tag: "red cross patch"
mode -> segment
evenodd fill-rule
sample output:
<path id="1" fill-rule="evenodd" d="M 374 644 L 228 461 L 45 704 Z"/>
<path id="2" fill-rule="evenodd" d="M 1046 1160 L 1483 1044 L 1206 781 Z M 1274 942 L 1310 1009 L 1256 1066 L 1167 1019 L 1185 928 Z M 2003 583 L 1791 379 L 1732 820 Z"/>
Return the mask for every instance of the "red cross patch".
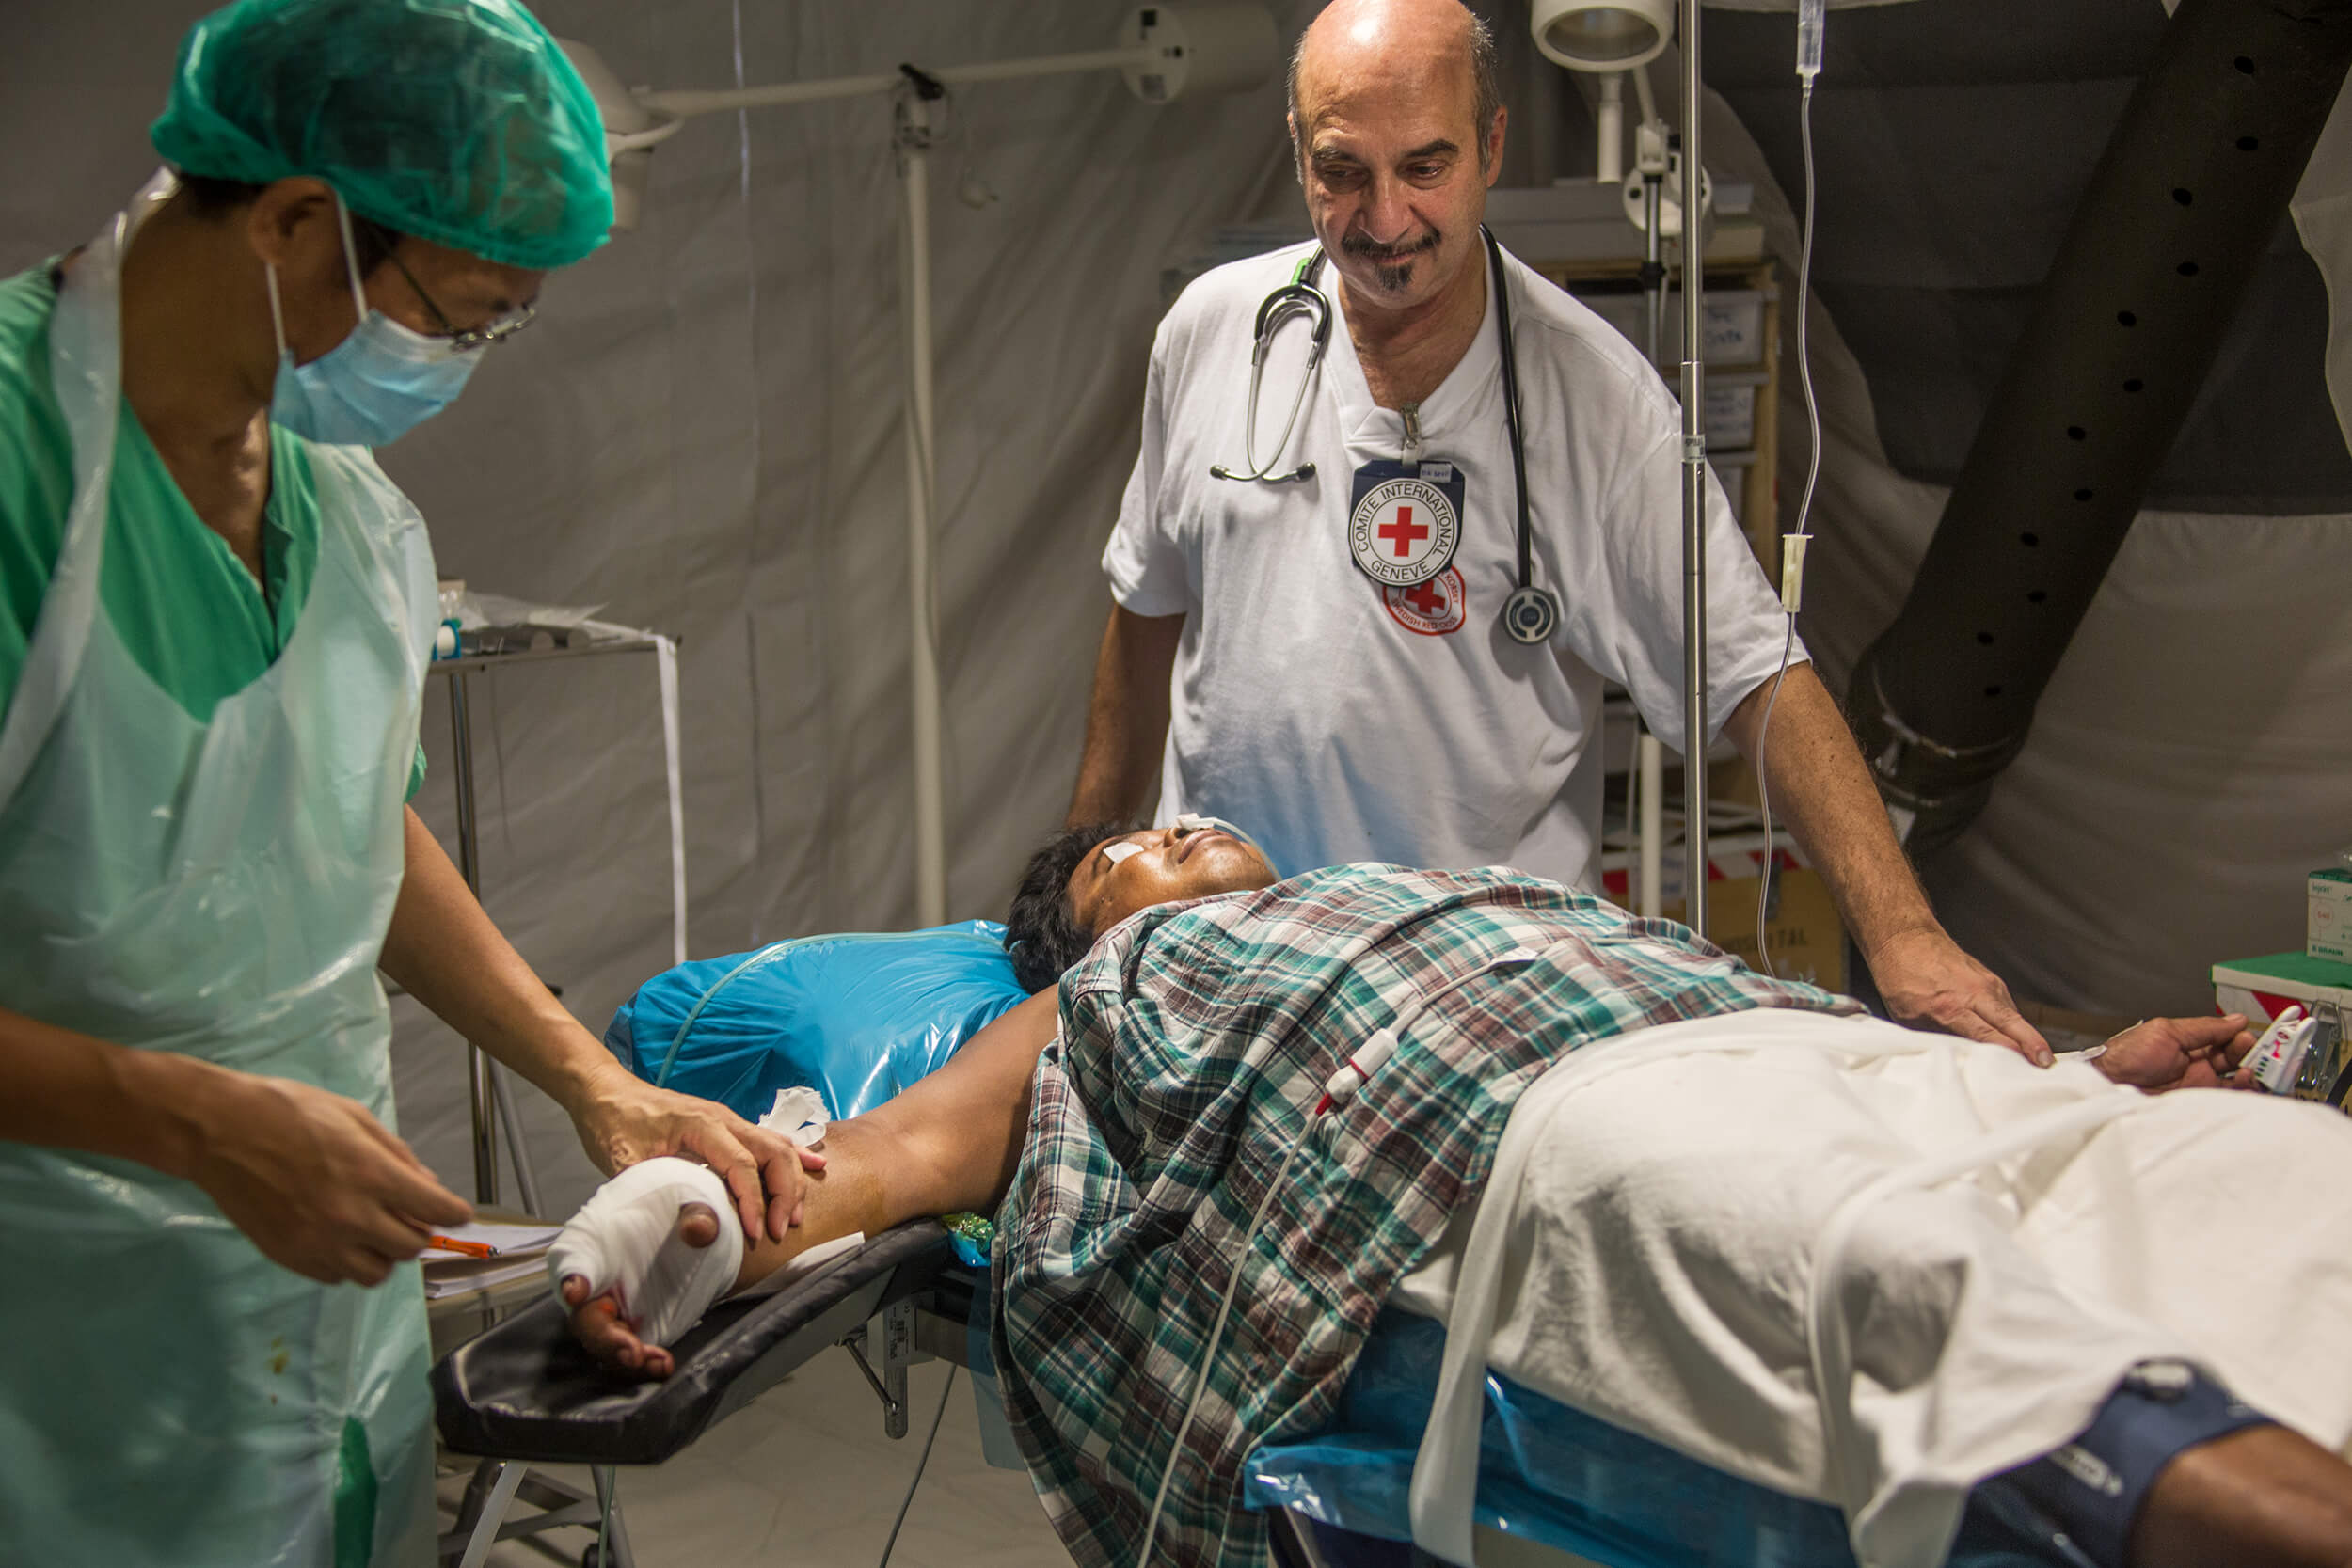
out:
<path id="1" fill-rule="evenodd" d="M 1407 630 L 1422 636 L 1443 636 L 1458 630 L 1466 622 L 1466 585 L 1459 570 L 1451 567 L 1427 581 L 1404 588 L 1390 586 L 1381 589 L 1382 598 L 1391 616 Z"/>

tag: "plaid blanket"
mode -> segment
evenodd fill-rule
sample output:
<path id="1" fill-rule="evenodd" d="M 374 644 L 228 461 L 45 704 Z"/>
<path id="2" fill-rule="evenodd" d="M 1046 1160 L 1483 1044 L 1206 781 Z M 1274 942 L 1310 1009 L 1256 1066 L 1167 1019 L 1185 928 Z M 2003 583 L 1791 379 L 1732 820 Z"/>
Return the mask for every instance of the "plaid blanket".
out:
<path id="1" fill-rule="evenodd" d="M 1263 891 L 1151 909 L 1123 923 L 1060 983 L 1060 1037 L 1040 1060 L 1024 1157 L 998 1217 L 991 1337 L 1012 1426 L 1057 1531 L 1084 1568 L 1133 1562 L 1223 1293 L 1236 1267 L 1244 1275 L 1161 1520 L 1153 1565 L 1260 1564 L 1268 1555 L 1263 1520 L 1242 1508 L 1241 1463 L 1254 1447 L 1324 1426 L 1384 1298 L 1484 1183 L 1512 1102 L 1545 1068 L 1581 1043 L 1658 1023 L 1765 1006 L 1851 1014 L 1859 1006 L 1818 989 L 1766 979 L 1677 924 L 1634 918 L 1594 896 L 1499 868 L 1448 873 L 1359 864 L 1310 873 Z M 1370 1086 L 1309 1136 L 1308 1117 L 1327 1078 L 1356 1046 L 1432 998 Z M 1245 1259 L 1236 1249 L 1284 1158 L 1307 1137 Z M 1520 948 L 1542 949 L 1536 964 L 1478 974 Z"/>

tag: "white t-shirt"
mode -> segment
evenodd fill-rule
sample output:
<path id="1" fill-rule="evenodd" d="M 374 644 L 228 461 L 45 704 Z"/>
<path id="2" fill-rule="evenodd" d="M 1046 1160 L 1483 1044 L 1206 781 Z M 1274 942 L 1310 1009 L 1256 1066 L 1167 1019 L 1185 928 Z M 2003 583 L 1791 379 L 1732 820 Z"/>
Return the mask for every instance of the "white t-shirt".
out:
<path id="1" fill-rule="evenodd" d="M 1283 874 L 1366 859 L 1440 868 L 1502 863 L 1568 883 L 1597 885 L 1602 768 L 1596 739 L 1604 680 L 1626 687 L 1653 730 L 1674 745 L 1683 736 L 1680 412 L 1665 386 L 1617 331 L 1555 286 L 1506 257 L 1526 443 L 1535 581 L 1559 596 L 1561 623 L 1545 647 L 1514 642 L 1497 620 L 1517 581 L 1515 483 L 1504 418 L 1495 299 L 1467 356 L 1418 409 L 1422 461 L 1452 460 L 1466 479 L 1459 544 L 1448 575 L 1418 589 L 1381 588 L 1357 567 L 1346 538 L 1356 468 L 1405 454 L 1402 416 L 1373 404 L 1327 261 L 1316 281 L 1336 305 L 1328 349 L 1276 472 L 1313 462 L 1308 482 L 1242 483 L 1211 477 L 1212 464 L 1246 471 L 1243 424 L 1256 310 L 1312 247 L 1301 245 L 1218 267 L 1189 286 L 1159 327 L 1147 383 L 1141 447 L 1103 564 L 1117 600 L 1136 615 L 1187 615 L 1175 661 L 1160 812 L 1224 816 L 1257 836 Z M 1708 518 L 1710 719 L 1715 728 L 1778 665 L 1787 626 L 1776 598 L 1710 477 Z M 1309 324 L 1295 317 L 1268 353 L 1258 413 L 1260 462 L 1281 431 L 1307 361 Z"/>

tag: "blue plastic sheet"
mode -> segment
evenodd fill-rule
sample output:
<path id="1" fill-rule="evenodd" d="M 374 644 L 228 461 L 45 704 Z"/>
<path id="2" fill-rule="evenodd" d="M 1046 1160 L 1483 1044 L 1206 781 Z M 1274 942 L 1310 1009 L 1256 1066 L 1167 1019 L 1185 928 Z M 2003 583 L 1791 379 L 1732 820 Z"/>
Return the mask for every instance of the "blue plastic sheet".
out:
<path id="1" fill-rule="evenodd" d="M 778 942 L 751 953 L 690 962 L 657 975 L 617 1012 L 605 1035 L 606 1046 L 639 1078 L 723 1103 L 753 1120 L 771 1109 L 777 1089 L 804 1085 L 818 1089 L 834 1117 L 852 1117 L 878 1105 L 945 1064 L 972 1035 L 1025 997 L 1002 946 L 1004 927 L 992 921 L 973 921 L 918 931 L 817 936 Z"/>
<path id="2" fill-rule="evenodd" d="M 1755 1485 L 1488 1373 L 1475 1518 L 1489 1528 L 1581 1555 L 1607 1568 L 1854 1568 L 1840 1511 Z M 1389 1541 L 1411 1539 L 1408 1498 L 1414 1459 L 1431 1410 L 1444 1345 L 1443 1326 L 1402 1312 L 1384 1311 L 1353 1372 L 1332 1428 L 1316 1436 L 1260 1449 L 1246 1464 L 1246 1496 L 1251 1507 L 1288 1507 L 1324 1524 Z M 1982 1509 L 1972 1507 L 1949 1561 L 1956 1568 L 2050 1568 L 2067 1557 L 2037 1548 Z"/>

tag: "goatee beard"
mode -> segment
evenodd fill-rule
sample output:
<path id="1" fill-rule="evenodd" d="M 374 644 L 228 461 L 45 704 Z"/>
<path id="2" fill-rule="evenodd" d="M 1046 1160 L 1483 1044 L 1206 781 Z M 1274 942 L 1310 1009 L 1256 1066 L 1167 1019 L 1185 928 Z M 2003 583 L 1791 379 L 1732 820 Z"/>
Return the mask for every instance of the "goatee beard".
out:
<path id="1" fill-rule="evenodd" d="M 1401 292 L 1410 286 L 1418 257 L 1435 250 L 1441 242 L 1441 235 L 1434 230 L 1410 245 L 1396 246 L 1377 244 L 1359 234 L 1350 234 L 1343 238 L 1340 248 L 1349 256 L 1370 260 L 1375 263 L 1375 276 L 1384 292 Z"/>

